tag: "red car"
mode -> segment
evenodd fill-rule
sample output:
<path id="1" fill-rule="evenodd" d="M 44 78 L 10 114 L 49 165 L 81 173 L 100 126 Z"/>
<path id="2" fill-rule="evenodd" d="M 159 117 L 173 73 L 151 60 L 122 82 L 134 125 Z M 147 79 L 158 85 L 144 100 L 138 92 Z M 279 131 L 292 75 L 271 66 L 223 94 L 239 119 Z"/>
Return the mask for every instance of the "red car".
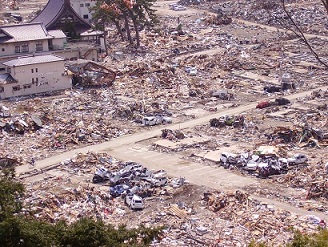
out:
<path id="1" fill-rule="evenodd" d="M 270 106 L 270 102 L 268 101 L 262 101 L 264 102 L 260 102 L 256 107 L 257 108 L 262 109 Z"/>

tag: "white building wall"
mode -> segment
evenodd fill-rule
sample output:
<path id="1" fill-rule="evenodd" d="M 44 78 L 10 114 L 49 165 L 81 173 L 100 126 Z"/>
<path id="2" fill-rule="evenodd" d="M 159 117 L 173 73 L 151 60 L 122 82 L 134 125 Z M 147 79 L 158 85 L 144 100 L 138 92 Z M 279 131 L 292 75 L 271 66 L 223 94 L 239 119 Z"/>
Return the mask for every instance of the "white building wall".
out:
<path id="1" fill-rule="evenodd" d="M 66 89 L 71 88 L 72 83 L 70 77 L 64 74 L 64 61 L 56 61 L 58 62 L 53 62 L 41 64 L 36 64 L 23 66 L 19 66 L 11 68 L 11 74 L 17 81 L 17 83 L 10 84 L 6 85 L 2 85 L 4 88 L 4 92 L 0 93 L 1 99 L 11 97 L 34 94 L 39 93 Z M 14 86 L 15 87 L 19 87 L 19 90 L 15 90 Z"/>
<path id="2" fill-rule="evenodd" d="M 48 40 L 39 40 L 41 41 L 37 41 L 21 42 L 4 44 L 0 45 L 0 57 L 4 56 L 17 55 L 27 54 L 31 53 L 40 52 L 45 52 L 49 51 L 48 42 Z M 37 44 L 41 44 L 42 46 L 42 51 L 37 51 Z M 16 50 L 15 49 L 16 46 L 19 46 L 19 52 Z M 25 46 L 26 44 L 27 46 L 25 47 L 28 47 L 28 50 L 23 50 Z"/>
<path id="3" fill-rule="evenodd" d="M 56 38 L 52 40 L 53 49 L 55 50 L 59 50 L 64 49 L 64 45 L 67 43 L 67 39 L 65 38 Z"/>
<path id="4" fill-rule="evenodd" d="M 95 6 L 96 2 L 96 0 L 71 0 L 71 5 L 77 14 L 78 14 L 85 20 L 90 21 L 92 18 L 92 13 L 90 13 L 89 8 Z"/>

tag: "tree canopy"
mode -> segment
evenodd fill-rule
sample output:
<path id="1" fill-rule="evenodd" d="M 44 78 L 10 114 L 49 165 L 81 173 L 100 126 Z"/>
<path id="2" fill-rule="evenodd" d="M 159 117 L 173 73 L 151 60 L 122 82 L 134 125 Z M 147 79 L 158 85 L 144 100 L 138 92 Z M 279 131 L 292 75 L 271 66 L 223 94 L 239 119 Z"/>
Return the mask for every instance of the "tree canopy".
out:
<path id="1" fill-rule="evenodd" d="M 152 7 L 156 0 L 98 0 L 95 6 L 91 9 L 93 12 L 93 21 L 97 29 L 104 30 L 106 25 L 110 24 L 114 24 L 122 40 L 128 40 L 131 45 L 135 45 L 137 49 L 140 45 L 140 30 L 147 26 L 151 26 L 157 23 L 155 11 Z M 132 35 L 132 30 L 134 34 L 134 38 Z"/>

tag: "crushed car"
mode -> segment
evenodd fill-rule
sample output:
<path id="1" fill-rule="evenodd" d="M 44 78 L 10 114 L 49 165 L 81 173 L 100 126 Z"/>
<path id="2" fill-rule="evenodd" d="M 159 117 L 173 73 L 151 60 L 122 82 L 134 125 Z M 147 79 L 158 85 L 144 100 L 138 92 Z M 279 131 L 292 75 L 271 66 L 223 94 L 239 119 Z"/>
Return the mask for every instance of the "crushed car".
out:
<path id="1" fill-rule="evenodd" d="M 93 183 L 100 183 L 110 179 L 112 176 L 111 172 L 107 171 L 109 170 L 103 167 L 99 167 L 101 168 L 98 168 L 94 174 L 93 179 L 92 178 Z"/>
<path id="2" fill-rule="evenodd" d="M 140 210 L 144 209 L 144 203 L 142 198 L 141 197 L 134 194 L 127 194 L 125 198 L 125 202 L 128 207 L 134 210 Z"/>
<path id="3" fill-rule="evenodd" d="M 120 196 L 129 189 L 130 189 L 130 186 L 126 184 L 120 184 L 109 188 L 110 192 L 110 195 L 115 198 Z"/>
<path id="4" fill-rule="evenodd" d="M 142 119 L 142 125 L 145 126 L 152 126 L 162 124 L 167 124 L 172 123 L 172 119 L 171 117 L 167 117 L 159 115 L 157 116 L 147 116 Z"/>

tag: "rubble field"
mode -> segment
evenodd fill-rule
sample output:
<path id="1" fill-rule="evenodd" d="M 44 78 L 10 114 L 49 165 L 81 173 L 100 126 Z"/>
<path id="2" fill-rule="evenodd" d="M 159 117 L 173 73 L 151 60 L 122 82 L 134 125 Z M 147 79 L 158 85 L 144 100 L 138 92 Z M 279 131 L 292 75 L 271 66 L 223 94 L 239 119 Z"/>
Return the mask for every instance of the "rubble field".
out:
<path id="1" fill-rule="evenodd" d="M 100 64 L 117 73 L 113 85 L 90 88 L 75 87 L 65 91 L 0 101 L 0 160 L 2 165 L 18 163 L 22 171 L 19 176 L 26 185 L 25 213 L 52 222 L 62 219 L 72 222 L 83 216 L 91 216 L 115 225 L 126 224 L 130 227 L 160 225 L 166 226 L 161 238 L 153 242 L 153 246 L 246 246 L 251 240 L 264 241 L 275 246 L 287 243 L 292 237 L 292 228 L 311 233 L 326 226 L 324 220 L 314 214 L 328 215 L 328 107 L 327 71 L 312 55 L 304 44 L 293 34 L 284 30 L 274 17 L 259 8 L 256 1 L 203 1 L 199 3 L 181 0 L 178 4 L 185 6 L 184 10 L 172 10 L 169 6 L 173 1 L 159 1 L 154 4 L 160 19 L 158 28 L 140 31 L 142 47 L 137 50 L 119 40 L 113 27 L 109 27 L 109 54 Z M 198 186 L 192 181 L 186 181 L 162 170 L 153 172 L 126 155 L 126 160 L 116 160 L 110 149 L 105 152 L 92 152 L 69 155 L 61 162 L 37 167 L 46 158 L 57 157 L 82 147 L 95 147 L 104 142 L 114 143 L 124 137 L 135 137 L 158 129 L 161 134 L 131 142 L 126 148 L 133 147 L 136 143 L 143 148 L 212 167 L 223 167 L 232 174 L 253 179 L 257 184 L 229 190 Z M 327 59 L 327 30 L 323 11 L 318 7 L 319 0 L 289 2 L 295 9 L 294 13 L 318 55 Z M 126 205 L 125 198 L 131 191 L 143 199 L 143 210 L 133 210 Z M 20 7 L 26 17 L 39 8 L 41 3 L 21 2 Z M 283 202 L 290 206 L 288 210 L 274 206 L 274 202 Z M 36 167 L 27 168 L 32 156 L 36 161 Z M 189 128 L 171 127 L 190 122 Z M 280 9 L 271 9 L 276 17 L 281 15 Z M 308 215 L 300 214 L 298 209 L 307 209 Z M 261 197 L 270 200 L 272 204 L 261 201 Z M 206 118 L 202 123 L 196 122 Z"/>
<path id="2" fill-rule="evenodd" d="M 27 187 L 26 197 L 23 210 L 26 214 L 36 218 L 53 222 L 64 220 L 72 222 L 84 216 L 100 219 L 116 226 L 123 224 L 129 227 L 136 227 L 141 224 L 148 226 L 166 226 L 161 238 L 153 242 L 153 246 L 228 246 L 244 246 L 245 241 L 249 242 L 253 239 L 270 240 L 271 243 L 286 243 L 292 236 L 292 227 L 300 230 L 314 232 L 320 223 L 320 219 L 314 215 L 302 216 L 277 208 L 253 198 L 250 194 L 240 191 L 219 191 L 193 185 L 180 178 L 169 178 L 165 185 L 148 187 L 144 182 L 148 181 L 143 174 L 161 174 L 166 177 L 164 170 L 156 171 L 151 171 L 134 162 L 122 162 L 117 160 L 105 153 L 88 153 L 78 155 L 57 165 L 56 170 L 51 170 L 41 173 L 33 170 L 20 175 Z M 99 169 L 106 169 L 113 173 L 120 173 L 122 177 L 127 176 L 121 171 L 132 169 L 136 172 L 134 178 L 115 183 L 130 186 L 131 191 L 138 186 L 138 192 L 143 198 L 145 206 L 143 210 L 134 210 L 129 208 L 124 201 L 125 192 L 118 196 L 108 189 L 113 182 L 108 180 L 96 184 L 92 183 L 92 174 Z M 152 193 L 144 193 L 146 189 Z"/>

